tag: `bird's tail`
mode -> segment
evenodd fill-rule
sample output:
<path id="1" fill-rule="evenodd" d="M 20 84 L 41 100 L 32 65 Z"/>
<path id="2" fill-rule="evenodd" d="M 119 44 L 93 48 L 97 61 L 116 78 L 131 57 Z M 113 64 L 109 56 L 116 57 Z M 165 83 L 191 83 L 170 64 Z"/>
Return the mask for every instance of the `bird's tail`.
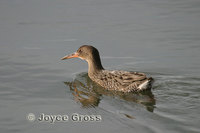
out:
<path id="1" fill-rule="evenodd" d="M 138 86 L 138 88 L 140 91 L 145 90 L 150 90 L 152 87 L 152 83 L 153 85 L 154 79 L 151 77 L 150 77 L 146 79 L 143 83 Z"/>

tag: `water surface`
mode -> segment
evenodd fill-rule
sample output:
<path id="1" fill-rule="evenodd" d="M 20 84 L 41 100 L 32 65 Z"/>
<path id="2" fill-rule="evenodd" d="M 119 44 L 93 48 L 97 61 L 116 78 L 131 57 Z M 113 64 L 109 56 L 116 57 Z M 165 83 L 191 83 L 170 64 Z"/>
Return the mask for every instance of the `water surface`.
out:
<path id="1" fill-rule="evenodd" d="M 185 132 L 196 133 L 200 131 L 199 124 L 200 120 L 198 116 L 200 108 L 200 60 L 200 23 L 200 0 L 194 0 L 123 0 L 55 0 L 0 0 L 0 102 L 0 128 L 2 132 L 12 133 L 59 132 L 85 132 L 90 133 L 97 132 L 140 132 L 151 133 L 155 132 L 176 133 L 181 133 Z M 126 95 L 114 92 L 109 92 L 104 90 L 90 80 L 87 75 L 87 63 L 78 59 L 63 61 L 60 60 L 61 57 L 74 51 L 84 44 L 91 44 L 99 49 L 104 67 L 108 69 L 115 69 L 144 72 L 155 78 L 155 83 L 151 92 L 135 93 Z M 71 115 L 75 113 L 86 115 L 101 115 L 102 122 L 56 122 L 52 124 L 48 122 L 40 122 L 36 120 L 32 122 L 28 121 L 26 117 L 28 113 L 33 113 L 37 118 L 42 113 L 50 115 Z"/>

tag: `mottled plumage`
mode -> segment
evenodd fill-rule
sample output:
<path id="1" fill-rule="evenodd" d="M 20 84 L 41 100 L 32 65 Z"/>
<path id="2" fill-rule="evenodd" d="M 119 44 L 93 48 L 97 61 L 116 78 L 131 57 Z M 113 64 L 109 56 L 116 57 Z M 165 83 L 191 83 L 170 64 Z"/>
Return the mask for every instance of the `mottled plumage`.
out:
<path id="1" fill-rule="evenodd" d="M 105 88 L 105 89 L 112 90 L 120 91 L 124 92 L 139 91 L 151 89 L 153 81 L 153 78 L 147 78 L 145 74 L 143 73 L 134 72 L 122 71 L 117 70 L 113 71 L 106 70 L 102 67 L 100 58 L 98 50 L 92 46 L 86 45 L 84 45 L 80 47 L 74 54 L 66 56 L 62 58 L 63 60 L 66 59 L 73 58 L 77 57 L 87 61 L 88 63 L 88 74 L 91 79 L 92 80 L 97 83 L 101 86 Z"/>
<path id="2" fill-rule="evenodd" d="M 113 90 L 127 92 L 136 91 L 140 91 L 148 89 L 151 89 L 152 80 L 154 79 L 150 78 L 147 78 L 145 74 L 144 73 L 132 72 L 124 71 L 120 71 L 116 70 L 116 71 L 103 70 L 101 71 L 96 73 L 90 74 L 89 75 L 90 78 L 97 83 L 103 87 L 109 90 Z M 145 83 L 146 81 L 146 85 Z M 143 85 L 145 86 L 142 86 Z"/>

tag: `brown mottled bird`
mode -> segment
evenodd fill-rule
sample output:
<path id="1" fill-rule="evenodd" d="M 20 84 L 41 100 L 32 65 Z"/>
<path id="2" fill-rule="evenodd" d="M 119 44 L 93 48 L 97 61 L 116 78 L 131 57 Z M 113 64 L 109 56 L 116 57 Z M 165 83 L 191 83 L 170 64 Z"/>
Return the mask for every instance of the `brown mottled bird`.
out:
<path id="1" fill-rule="evenodd" d="M 132 92 L 137 91 L 150 90 L 152 86 L 153 80 L 152 76 L 148 78 L 144 73 L 134 72 L 123 71 L 117 70 L 105 70 L 102 65 L 101 63 L 100 56 L 98 51 L 95 47 L 88 45 L 83 45 L 74 53 L 70 55 L 68 55 L 62 58 L 62 60 L 68 59 L 71 58 L 79 58 L 88 62 L 88 75 L 91 79 L 92 80 L 97 83 L 101 86 L 108 90 L 112 90 L 126 92 Z"/>

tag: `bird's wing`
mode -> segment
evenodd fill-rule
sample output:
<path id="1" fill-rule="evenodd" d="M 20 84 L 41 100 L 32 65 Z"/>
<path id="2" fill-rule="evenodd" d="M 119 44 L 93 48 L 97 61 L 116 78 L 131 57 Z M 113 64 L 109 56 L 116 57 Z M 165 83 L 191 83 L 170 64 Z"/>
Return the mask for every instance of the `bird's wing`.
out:
<path id="1" fill-rule="evenodd" d="M 129 85 L 134 82 L 145 80 L 147 78 L 145 74 L 143 73 L 134 72 L 120 71 L 114 71 L 116 72 L 112 72 L 113 76 L 115 76 L 115 78 L 119 83 L 120 81 L 121 85 L 125 86 Z"/>

